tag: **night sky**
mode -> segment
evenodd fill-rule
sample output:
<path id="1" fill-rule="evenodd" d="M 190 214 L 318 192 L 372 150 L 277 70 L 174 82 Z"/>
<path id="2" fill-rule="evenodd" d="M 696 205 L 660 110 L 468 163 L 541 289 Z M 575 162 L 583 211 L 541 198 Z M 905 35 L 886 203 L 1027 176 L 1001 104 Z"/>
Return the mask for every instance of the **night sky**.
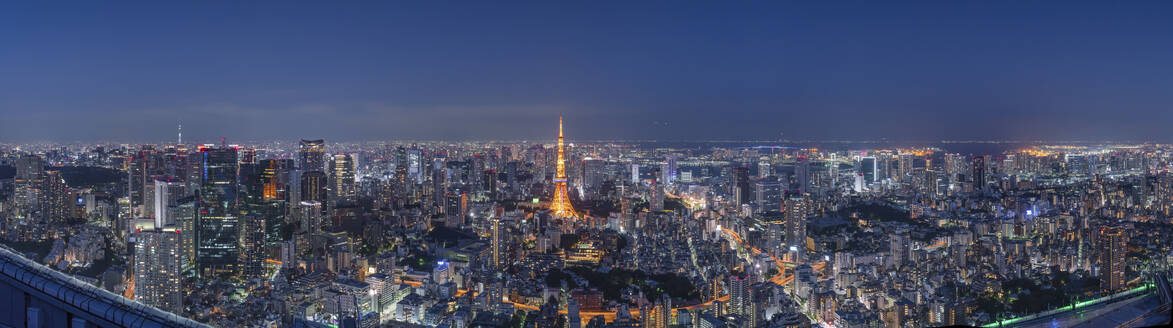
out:
<path id="1" fill-rule="evenodd" d="M 457 139 L 553 139 L 558 115 L 565 115 L 567 139 L 865 139 L 920 140 L 957 139 L 1144 140 L 1173 141 L 1173 1 L 1103 1 L 1098 3 L 1022 1 L 820 1 L 714 2 L 555 1 L 503 4 L 493 0 L 441 5 L 435 1 L 323 1 L 301 3 L 296 1 L 203 3 L 10 1 L 0 5 L 0 142 L 52 140 L 173 141 L 177 122 L 182 121 L 187 141 L 264 140 L 323 137 L 329 140 Z"/>

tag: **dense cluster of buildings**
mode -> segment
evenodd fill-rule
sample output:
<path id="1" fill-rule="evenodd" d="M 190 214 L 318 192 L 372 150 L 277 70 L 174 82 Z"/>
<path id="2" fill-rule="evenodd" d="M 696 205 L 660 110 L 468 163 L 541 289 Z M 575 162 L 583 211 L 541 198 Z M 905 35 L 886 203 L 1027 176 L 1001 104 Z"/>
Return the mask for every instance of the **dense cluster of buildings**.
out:
<path id="1" fill-rule="evenodd" d="M 483 142 L 329 143 L 321 139 L 295 142 L 127 145 L 0 145 L 0 165 L 14 169 L 7 178 L 0 170 L 0 236 L 7 245 L 101 287 L 158 308 L 218 326 L 313 326 L 372 327 L 386 324 L 461 327 L 909 327 L 981 323 L 1055 308 L 1144 285 L 1151 273 L 1168 273 L 1173 256 L 1168 238 L 1173 232 L 1173 145 L 1039 146 L 993 154 L 961 154 L 938 148 L 850 147 L 829 148 L 637 143 L 564 143 L 560 124 L 557 143 Z"/>

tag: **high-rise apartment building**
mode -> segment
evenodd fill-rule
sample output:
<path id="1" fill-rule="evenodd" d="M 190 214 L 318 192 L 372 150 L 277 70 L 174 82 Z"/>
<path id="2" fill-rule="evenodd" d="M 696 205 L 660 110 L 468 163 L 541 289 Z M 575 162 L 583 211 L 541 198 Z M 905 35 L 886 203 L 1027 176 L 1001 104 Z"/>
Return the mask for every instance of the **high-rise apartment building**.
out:
<path id="1" fill-rule="evenodd" d="M 72 203 L 73 198 L 64 180 L 59 171 L 53 170 L 43 171 L 41 182 L 42 184 L 39 195 L 40 199 L 36 202 L 40 207 L 38 212 L 40 217 L 41 222 L 50 223 L 61 223 L 72 217 L 74 204 Z"/>
<path id="2" fill-rule="evenodd" d="M 1127 251 L 1127 243 L 1123 228 L 1100 228 L 1097 244 L 1097 248 L 1101 288 L 1110 291 L 1117 291 L 1125 287 L 1125 258 Z"/>
<path id="3" fill-rule="evenodd" d="M 492 268 L 503 269 L 506 254 L 503 253 L 507 250 L 504 244 L 507 240 L 505 240 L 505 231 L 504 223 L 500 217 L 495 216 L 490 219 L 490 245 L 491 249 L 490 260 Z"/>
<path id="4" fill-rule="evenodd" d="M 797 252 L 799 256 L 805 252 L 806 238 L 806 219 L 813 213 L 811 202 L 808 198 L 800 194 L 789 194 L 785 202 L 785 208 L 784 217 L 786 229 L 786 242 L 789 247 Z"/>
<path id="5" fill-rule="evenodd" d="M 140 231 L 135 234 L 134 252 L 134 295 L 136 301 L 173 313 L 182 314 L 182 300 L 183 296 L 180 284 L 182 267 L 181 254 L 181 234 L 173 226 L 168 228 Z"/>
<path id="6" fill-rule="evenodd" d="M 750 282 L 747 277 L 734 275 L 729 277 L 728 281 L 729 295 L 729 313 L 743 315 L 747 312 L 746 308 L 750 301 Z"/>
<path id="7" fill-rule="evenodd" d="M 44 161 L 41 157 L 34 155 L 26 155 L 16 160 L 16 174 L 14 178 L 14 204 L 17 210 L 17 217 L 28 218 L 39 217 L 41 195 L 43 190 Z"/>

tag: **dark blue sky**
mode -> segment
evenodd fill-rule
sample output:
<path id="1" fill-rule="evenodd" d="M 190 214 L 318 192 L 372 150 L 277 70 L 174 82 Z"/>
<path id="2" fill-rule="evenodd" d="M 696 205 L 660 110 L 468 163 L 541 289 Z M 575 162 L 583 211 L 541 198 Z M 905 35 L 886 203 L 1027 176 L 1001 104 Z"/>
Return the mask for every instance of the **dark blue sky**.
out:
<path id="1" fill-rule="evenodd" d="M 611 1 L 541 1 L 506 4 L 482 0 L 458 5 L 433 2 L 272 1 L 179 4 L 168 2 L 116 3 L 32 1 L 0 4 L 0 141 L 61 140 L 173 140 L 176 122 L 182 120 L 188 140 L 324 137 L 331 140 L 552 138 L 558 113 L 566 115 L 568 139 L 631 139 L 777 138 L 816 139 L 848 138 L 931 139 L 1173 139 L 1173 1 L 1042 2 L 1038 1 L 810 1 L 806 3 L 721 1 L 707 3 Z"/>

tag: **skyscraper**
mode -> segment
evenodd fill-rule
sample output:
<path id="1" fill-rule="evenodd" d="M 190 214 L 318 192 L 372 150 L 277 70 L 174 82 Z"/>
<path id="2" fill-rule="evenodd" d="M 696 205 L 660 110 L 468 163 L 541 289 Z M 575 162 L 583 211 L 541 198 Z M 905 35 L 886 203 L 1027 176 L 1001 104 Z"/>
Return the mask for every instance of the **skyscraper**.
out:
<path id="1" fill-rule="evenodd" d="M 291 214 L 292 223 L 297 227 L 297 232 L 316 233 L 320 232 L 320 226 L 323 205 L 317 201 L 303 201 L 294 205 Z"/>
<path id="2" fill-rule="evenodd" d="M 301 182 L 301 201 L 325 202 L 328 195 L 326 177 L 325 173 L 318 171 L 307 171 L 302 173 Z"/>
<path id="3" fill-rule="evenodd" d="M 749 288 L 750 282 L 746 277 L 734 275 L 729 277 L 728 283 L 729 293 L 729 313 L 744 315 L 748 311 L 745 311 L 750 299 L 750 292 Z"/>
<path id="4" fill-rule="evenodd" d="M 740 205 L 749 203 L 751 198 L 750 190 L 749 169 L 748 167 L 733 167 L 733 179 L 732 194 L 736 204 Z"/>
<path id="5" fill-rule="evenodd" d="M 754 183 L 755 189 L 755 203 L 759 212 L 777 212 L 782 210 L 782 198 L 783 192 L 781 184 L 776 177 L 770 176 L 769 177 L 759 180 Z"/>
<path id="6" fill-rule="evenodd" d="M 236 148 L 223 146 L 218 148 L 211 145 L 200 146 L 200 156 L 202 177 L 196 214 L 196 263 L 198 273 L 202 276 L 213 276 L 223 274 L 234 274 L 239 257 L 239 220 L 237 211 L 238 189 L 237 181 L 238 165 Z"/>
<path id="7" fill-rule="evenodd" d="M 639 164 L 632 163 L 631 168 L 631 180 L 632 184 L 638 184 L 640 179 L 639 174 Z"/>
<path id="8" fill-rule="evenodd" d="M 277 160 L 265 160 L 260 164 L 241 164 L 238 175 L 241 211 L 240 229 L 241 249 L 241 260 L 240 271 L 246 277 L 257 277 L 263 273 L 263 268 L 270 230 L 266 228 L 272 225 L 279 226 L 278 220 L 283 223 L 286 210 L 284 200 L 276 197 L 280 188 L 276 182 Z M 278 234 L 274 230 L 272 234 Z"/>
<path id="9" fill-rule="evenodd" d="M 154 206 L 153 205 L 154 213 L 152 214 L 156 227 L 161 227 L 174 224 L 175 223 L 173 215 L 168 210 L 176 205 L 176 200 L 184 195 L 183 189 L 184 184 L 167 180 L 155 180 L 152 190 L 154 194 L 153 200 Z"/>
<path id="10" fill-rule="evenodd" d="M 550 209 L 556 215 L 562 217 L 575 217 L 577 216 L 571 204 L 568 192 L 567 183 L 567 178 L 565 170 L 565 163 L 564 144 L 562 128 L 562 118 L 559 116 L 559 125 L 558 144 L 556 168 L 556 174 L 554 180 L 555 186 L 553 198 L 550 205 Z"/>
<path id="11" fill-rule="evenodd" d="M 1097 248 L 1101 288 L 1110 291 L 1116 291 L 1122 289 L 1125 285 L 1125 258 L 1127 250 L 1127 242 L 1125 238 L 1124 230 L 1120 228 L 1106 228 L 1100 228 L 1098 239 Z"/>
<path id="12" fill-rule="evenodd" d="M 785 205 L 785 213 L 784 217 L 786 228 L 786 243 L 799 254 L 796 255 L 801 257 L 805 250 L 806 238 L 806 219 L 812 212 L 810 200 L 800 194 L 790 194 L 786 200 Z"/>
<path id="13" fill-rule="evenodd" d="M 795 181 L 796 185 L 795 189 L 798 193 L 803 194 L 807 193 L 810 185 L 810 166 L 806 155 L 799 155 L 797 158 L 795 170 Z"/>
<path id="14" fill-rule="evenodd" d="M 195 262 L 195 247 L 196 243 L 195 238 L 196 233 L 195 214 L 198 203 L 198 198 L 194 194 L 177 200 L 175 206 L 167 212 L 174 220 L 176 229 L 179 230 L 181 240 L 180 247 L 181 261 L 185 266 Z"/>
<path id="15" fill-rule="evenodd" d="M 71 206 L 71 194 L 68 189 L 64 180 L 59 171 L 53 170 L 49 170 L 42 173 L 40 198 L 38 201 L 40 208 L 39 212 L 42 222 L 51 223 L 60 223 L 67 219 L 72 215 Z"/>
<path id="16" fill-rule="evenodd" d="M 40 209 L 39 201 L 42 197 L 42 182 L 44 174 L 44 163 L 43 159 L 35 155 L 25 155 L 16 161 L 16 174 L 14 178 L 15 192 L 14 204 L 17 208 L 19 217 L 29 218 L 36 216 Z"/>
<path id="17" fill-rule="evenodd" d="M 505 251 L 504 238 L 505 231 L 503 225 L 502 218 L 498 217 L 495 215 L 490 219 L 491 247 L 490 261 L 493 268 L 501 269 L 504 263 L 504 256 L 503 252 Z"/>
<path id="18" fill-rule="evenodd" d="M 864 182 L 868 184 L 875 183 L 877 176 L 877 163 L 875 157 L 864 157 L 860 159 L 860 172 L 864 178 Z"/>
<path id="19" fill-rule="evenodd" d="M 654 212 L 663 211 L 665 202 L 664 186 L 661 182 L 657 181 L 653 181 L 649 187 L 649 210 Z"/>
<path id="20" fill-rule="evenodd" d="M 432 202 L 436 204 L 442 203 L 445 194 L 445 190 L 447 187 L 447 166 L 444 157 L 432 159 Z"/>
<path id="21" fill-rule="evenodd" d="M 677 161 L 675 156 L 667 156 L 664 164 L 661 170 L 662 177 L 661 178 L 661 182 L 665 184 L 670 184 L 674 182 L 678 176 L 677 173 Z"/>
<path id="22" fill-rule="evenodd" d="M 243 277 L 251 278 L 260 276 L 264 273 L 263 266 L 266 248 L 264 230 L 264 215 L 252 210 L 250 210 L 240 218 L 241 237 L 239 270 Z M 252 208 L 256 206 L 250 204 L 249 207 Z"/>
<path id="23" fill-rule="evenodd" d="M 425 181 L 423 173 L 424 165 L 423 153 L 420 148 L 413 147 L 407 151 L 408 173 L 409 178 L 413 179 L 415 183 L 421 183 Z"/>
<path id="24" fill-rule="evenodd" d="M 911 248 L 909 244 L 909 237 L 906 231 L 897 231 L 889 236 L 889 250 L 892 262 L 894 266 L 899 267 L 909 260 Z"/>
<path id="25" fill-rule="evenodd" d="M 598 193 L 603 183 L 604 179 L 603 168 L 604 170 L 604 161 L 599 159 L 592 159 L 588 158 L 583 161 L 583 179 L 586 189 L 593 198 L 597 198 Z"/>
<path id="26" fill-rule="evenodd" d="M 337 154 L 332 157 L 330 167 L 331 180 L 330 191 L 330 204 L 333 205 L 340 203 L 352 203 L 356 200 L 357 194 L 356 186 L 355 167 L 352 155 L 346 154 Z"/>
<path id="27" fill-rule="evenodd" d="M 281 240 L 280 232 L 287 221 L 286 216 L 290 202 L 288 197 L 295 192 L 290 192 L 288 183 L 294 161 L 286 159 L 268 159 L 259 161 L 259 167 L 261 168 L 260 181 L 263 185 L 261 202 L 264 207 L 261 212 L 264 218 L 264 231 L 266 244 L 275 248 Z"/>
<path id="28" fill-rule="evenodd" d="M 299 144 L 298 163 L 299 170 L 300 169 L 307 172 L 312 171 L 323 171 L 325 166 L 325 158 L 324 141 L 323 139 L 311 140 L 301 139 Z"/>
<path id="29" fill-rule="evenodd" d="M 150 158 L 153 151 L 144 145 L 137 153 L 130 158 L 128 168 L 128 195 L 130 199 L 132 208 L 131 213 L 133 217 L 139 217 L 150 214 L 143 213 L 150 186 L 154 186 L 150 177 Z"/>
<path id="30" fill-rule="evenodd" d="M 397 147 L 394 154 L 395 160 L 395 174 L 394 179 L 397 189 L 402 191 L 406 188 L 408 172 L 410 166 L 409 159 L 406 148 L 402 147 Z"/>
<path id="31" fill-rule="evenodd" d="M 447 192 L 444 210 L 446 218 L 446 225 L 450 227 L 463 227 L 465 223 L 465 219 L 468 214 L 468 197 L 467 193 L 458 189 Z"/>
<path id="32" fill-rule="evenodd" d="M 973 183 L 973 187 L 975 191 L 980 191 L 985 189 L 986 185 L 986 162 L 984 156 L 974 156 L 972 168 L 973 172 L 972 179 Z"/>
<path id="33" fill-rule="evenodd" d="M 897 154 L 897 179 L 893 179 L 903 183 L 907 182 L 910 177 L 908 175 L 912 173 L 914 166 L 914 160 L 916 156 L 912 154 Z"/>
<path id="34" fill-rule="evenodd" d="M 944 163 L 943 167 L 945 178 L 950 184 L 962 181 L 959 177 L 965 175 L 967 170 L 964 168 L 968 165 L 962 155 L 955 153 L 947 153 L 944 159 Z"/>
<path id="35" fill-rule="evenodd" d="M 135 236 L 134 251 L 134 295 L 136 301 L 177 314 L 182 314 L 182 301 L 183 295 L 180 288 L 180 284 L 182 265 L 180 248 L 181 240 L 180 232 L 173 227 L 136 232 Z"/>
<path id="36" fill-rule="evenodd" d="M 938 192 L 938 182 L 937 171 L 931 170 L 924 170 L 924 184 L 923 189 L 924 193 L 931 195 L 936 195 Z"/>

